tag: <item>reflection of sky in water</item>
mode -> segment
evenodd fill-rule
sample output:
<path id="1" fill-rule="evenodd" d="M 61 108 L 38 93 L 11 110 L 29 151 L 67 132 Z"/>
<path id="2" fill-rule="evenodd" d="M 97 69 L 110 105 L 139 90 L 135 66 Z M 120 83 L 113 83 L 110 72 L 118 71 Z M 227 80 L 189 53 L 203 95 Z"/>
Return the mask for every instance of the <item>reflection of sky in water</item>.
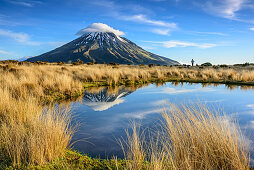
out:
<path id="1" fill-rule="evenodd" d="M 75 118 L 80 124 L 79 128 L 74 137 L 74 141 L 81 139 L 81 141 L 75 144 L 74 148 L 80 151 L 91 155 L 92 156 L 99 156 L 104 159 L 107 156 L 116 155 L 121 156 L 122 151 L 117 143 L 117 139 L 125 136 L 125 129 L 129 127 L 130 121 L 135 120 L 141 122 L 143 127 L 151 127 L 160 121 L 160 114 L 163 106 L 166 106 L 168 102 L 177 103 L 196 103 L 198 102 L 205 103 L 209 106 L 223 109 L 228 114 L 239 120 L 239 123 L 245 134 L 251 139 L 253 134 L 254 128 L 254 90 L 242 90 L 239 88 L 230 91 L 225 85 L 220 85 L 216 87 L 212 86 L 208 86 L 204 87 L 200 84 L 184 84 L 180 86 L 175 86 L 170 83 L 166 83 L 168 84 L 158 87 L 151 85 L 139 89 L 135 91 L 123 88 L 113 93 L 107 94 L 107 89 L 101 90 L 95 93 L 86 93 L 87 97 L 83 98 L 83 102 L 78 102 L 72 103 L 72 109 L 75 114 Z"/>

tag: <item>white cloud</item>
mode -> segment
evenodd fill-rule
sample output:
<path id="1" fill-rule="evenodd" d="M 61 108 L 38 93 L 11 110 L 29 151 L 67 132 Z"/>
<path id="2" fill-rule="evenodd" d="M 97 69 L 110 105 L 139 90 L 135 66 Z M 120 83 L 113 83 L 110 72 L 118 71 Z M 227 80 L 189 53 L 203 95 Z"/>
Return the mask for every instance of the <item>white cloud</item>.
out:
<path id="1" fill-rule="evenodd" d="M 9 52 L 1 50 L 0 49 L 0 54 L 9 54 Z"/>
<path id="2" fill-rule="evenodd" d="M 10 38 L 19 43 L 27 45 L 36 45 L 34 46 L 41 45 L 49 45 L 55 47 L 61 46 L 62 45 L 66 43 L 67 42 L 48 41 L 50 42 L 40 42 L 32 41 L 29 35 L 25 33 L 18 33 L 8 30 L 0 29 L 0 36 L 4 36 L 5 37 Z"/>
<path id="3" fill-rule="evenodd" d="M 167 48 L 180 47 L 192 47 L 205 48 L 209 48 L 217 46 L 215 45 L 217 44 L 212 44 L 202 43 L 204 44 L 196 43 L 189 42 L 175 41 L 165 41 L 167 42 L 163 42 L 163 46 Z"/>
<path id="4" fill-rule="evenodd" d="M 4 15 L 0 13 L 0 25 L 15 26 L 20 25 L 24 25 L 22 23 L 14 21 L 11 21 L 11 17 L 10 17 L 6 15 Z"/>
<path id="5" fill-rule="evenodd" d="M 157 34 L 164 35 L 170 35 L 171 30 L 169 29 L 163 29 L 155 28 L 157 29 L 152 29 L 152 32 Z"/>
<path id="6" fill-rule="evenodd" d="M 35 4 L 42 4 L 42 2 L 38 1 L 31 1 L 33 0 L 28 1 L 24 1 L 16 0 L 17 1 L 13 0 L 9 0 L 6 2 L 12 3 L 10 4 L 18 5 L 26 7 L 34 7 Z"/>
<path id="7" fill-rule="evenodd" d="M 247 107 L 253 109 L 254 111 L 254 104 L 251 104 L 247 105 Z"/>
<path id="8" fill-rule="evenodd" d="M 237 18 L 236 13 L 240 11 L 242 9 L 248 5 L 245 4 L 248 4 L 249 0 L 210 0 L 212 1 L 208 0 L 204 5 L 202 5 L 205 11 L 213 15 L 215 15 L 230 19 L 234 19 Z"/>
<path id="9" fill-rule="evenodd" d="M 249 121 L 246 127 L 248 129 L 254 129 L 254 121 Z"/>
<path id="10" fill-rule="evenodd" d="M 158 106 L 162 107 L 168 104 L 169 104 L 169 100 L 167 99 L 161 99 L 163 100 L 158 100 L 151 103 L 152 106 Z"/>
<path id="11" fill-rule="evenodd" d="M 217 32 L 207 32 L 193 31 L 189 31 L 189 33 L 197 34 L 202 35 L 216 35 L 221 36 L 225 36 L 228 35 L 223 33 Z"/>
<path id="12" fill-rule="evenodd" d="M 188 42 L 178 41 L 173 40 L 169 41 L 156 42 L 152 41 L 144 41 L 147 42 L 159 44 L 163 44 L 161 45 L 166 48 L 183 47 L 191 47 L 206 48 L 211 48 L 217 46 L 216 44 L 204 43 L 198 43 Z"/>
<path id="13" fill-rule="evenodd" d="M 254 31 L 254 27 L 250 28 L 249 29 L 249 30 Z"/>
<path id="14" fill-rule="evenodd" d="M 254 104 L 250 104 L 245 106 L 250 110 L 247 111 L 243 113 L 248 114 L 254 115 Z"/>
<path id="15" fill-rule="evenodd" d="M 167 22 L 159 20 L 153 20 L 148 18 L 144 15 L 142 14 L 138 14 L 140 15 L 127 16 L 123 17 L 124 20 L 133 21 L 140 22 L 153 25 L 158 26 L 166 27 L 174 29 L 177 28 L 177 24 L 172 22 Z"/>
<path id="16" fill-rule="evenodd" d="M 161 113 L 163 110 L 164 109 L 151 109 L 144 111 L 140 111 L 129 113 L 124 113 L 123 112 L 122 117 L 130 119 L 143 119 L 148 115 Z"/>
<path id="17" fill-rule="evenodd" d="M 160 91 L 150 92 L 146 92 L 146 94 L 160 93 L 167 94 L 175 94 L 186 93 L 201 92 L 201 91 L 204 92 L 208 92 L 215 91 L 214 89 L 210 88 L 201 88 L 191 89 L 187 89 L 181 88 L 183 89 L 179 89 L 167 87 L 165 88 L 164 88 Z"/>
<path id="18" fill-rule="evenodd" d="M 8 37 L 15 40 L 16 41 L 20 43 L 22 43 L 28 45 L 40 45 L 40 43 L 36 42 L 30 40 L 30 36 L 28 34 L 24 33 L 16 33 L 9 30 L 6 30 L 0 29 L 0 36 L 3 36 Z"/>
<path id="19" fill-rule="evenodd" d="M 86 33 L 95 32 L 111 32 L 117 35 L 117 36 L 121 36 L 124 35 L 124 32 L 117 30 L 105 24 L 101 23 L 94 23 L 90 25 L 84 29 L 81 30 L 76 33 L 76 35 L 82 35 Z"/>
<path id="20" fill-rule="evenodd" d="M 139 15 L 127 16 L 120 17 L 124 20 L 128 21 L 132 21 L 136 22 L 143 23 L 151 25 L 158 27 L 156 28 L 151 29 L 151 32 L 162 35 L 169 35 L 171 34 L 169 33 L 178 28 L 177 24 L 173 22 L 168 22 L 159 20 L 155 20 L 151 19 L 146 16 L 142 14 L 137 14 Z"/>
<path id="21" fill-rule="evenodd" d="M 178 28 L 176 23 L 172 22 L 166 22 L 166 21 L 150 19 L 149 17 L 143 14 L 144 13 L 153 13 L 153 11 L 142 6 L 135 4 L 130 3 L 122 4 L 117 3 L 117 5 L 114 1 L 106 0 L 94 0 L 90 2 L 90 3 L 94 5 L 103 7 L 109 10 L 110 10 L 109 14 L 117 19 L 128 21 L 138 22 L 142 24 L 146 24 L 158 27 L 160 28 L 155 29 L 147 29 L 150 31 L 154 33 L 163 35 L 167 35 L 173 30 Z M 132 15 L 126 16 L 126 10 L 129 14 L 130 12 L 135 14 L 137 15 Z M 151 0 L 160 2 L 163 1 L 168 1 L 166 0 Z M 165 29 L 161 29 L 162 26 Z"/>

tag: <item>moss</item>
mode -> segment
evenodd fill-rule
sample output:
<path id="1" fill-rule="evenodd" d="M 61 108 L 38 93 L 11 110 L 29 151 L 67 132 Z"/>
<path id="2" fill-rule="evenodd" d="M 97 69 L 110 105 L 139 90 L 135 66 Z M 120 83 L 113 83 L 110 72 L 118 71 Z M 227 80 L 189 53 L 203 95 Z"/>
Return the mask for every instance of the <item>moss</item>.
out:
<path id="1" fill-rule="evenodd" d="M 10 169 L 8 170 L 15 169 L 25 169 L 23 170 L 30 169 L 40 170 L 61 169 L 99 169 L 97 170 L 104 169 L 125 169 L 126 165 L 126 161 L 125 160 L 117 159 L 119 160 L 113 159 L 98 159 L 92 158 L 86 155 L 83 155 L 78 152 L 71 150 L 67 150 L 65 155 L 63 158 L 55 160 L 51 162 L 41 166 L 37 165 L 23 165 L 19 167 L 14 167 L 6 164 L 1 166 L 1 163 L 0 165 L 0 169 Z"/>
<path id="2" fill-rule="evenodd" d="M 84 88 L 95 87 L 105 86 L 109 86 L 110 84 L 108 82 L 104 81 L 102 82 L 85 82 L 83 86 Z"/>

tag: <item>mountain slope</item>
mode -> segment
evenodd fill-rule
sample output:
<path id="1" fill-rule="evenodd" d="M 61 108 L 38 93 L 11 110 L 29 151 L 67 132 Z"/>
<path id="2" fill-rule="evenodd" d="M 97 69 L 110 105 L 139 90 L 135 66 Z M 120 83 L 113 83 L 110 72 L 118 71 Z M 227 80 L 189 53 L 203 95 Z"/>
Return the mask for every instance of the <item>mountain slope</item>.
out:
<path id="1" fill-rule="evenodd" d="M 161 64 L 172 65 L 179 64 L 178 62 L 146 51 L 129 40 L 123 37 L 118 36 L 113 32 L 86 32 L 80 37 L 56 49 L 38 56 L 30 58 L 26 61 L 34 62 L 35 61 L 41 61 L 56 62 L 60 61 L 65 62 L 74 62 L 78 61 L 103 63 L 104 62 L 108 63 L 131 64 Z"/>

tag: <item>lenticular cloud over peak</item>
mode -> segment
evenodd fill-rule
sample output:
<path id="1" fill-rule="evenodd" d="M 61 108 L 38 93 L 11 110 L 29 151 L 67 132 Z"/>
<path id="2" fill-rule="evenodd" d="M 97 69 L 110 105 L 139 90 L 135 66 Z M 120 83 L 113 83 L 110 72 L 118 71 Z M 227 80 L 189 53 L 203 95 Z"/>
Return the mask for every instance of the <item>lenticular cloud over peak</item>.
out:
<path id="1" fill-rule="evenodd" d="M 124 35 L 124 32 L 117 30 L 105 24 L 101 23 L 94 23 L 90 25 L 84 29 L 81 30 L 76 33 L 76 35 L 83 35 L 87 33 L 96 32 L 111 32 L 117 35 L 117 36 L 121 36 Z"/>

